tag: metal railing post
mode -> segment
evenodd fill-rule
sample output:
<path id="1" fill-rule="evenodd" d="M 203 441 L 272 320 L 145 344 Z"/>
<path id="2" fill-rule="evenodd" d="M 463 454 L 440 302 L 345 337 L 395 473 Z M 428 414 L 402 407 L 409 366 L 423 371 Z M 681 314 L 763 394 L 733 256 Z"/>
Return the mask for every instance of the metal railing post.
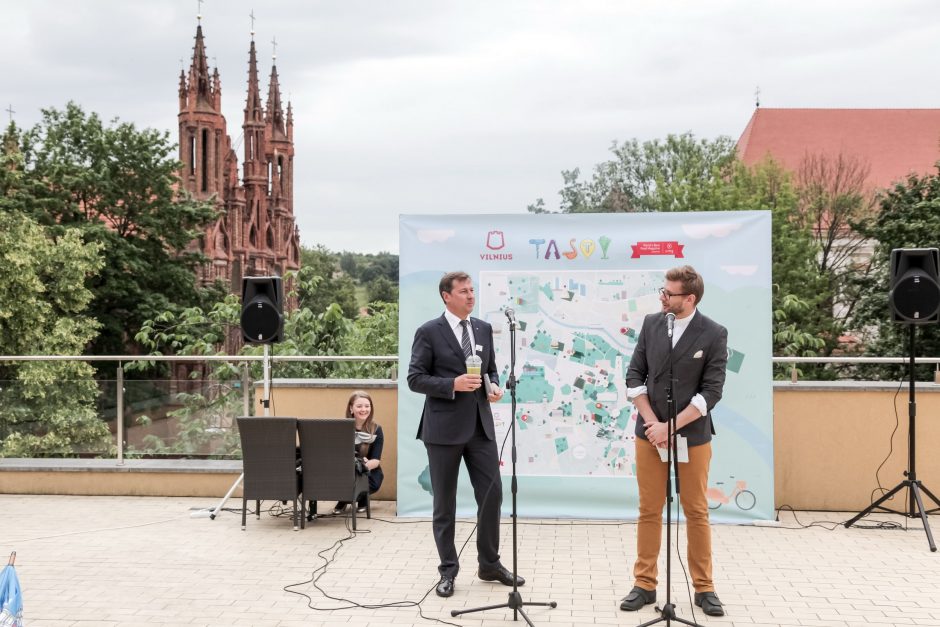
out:
<path id="1" fill-rule="evenodd" d="M 246 362 L 243 364 L 242 373 L 242 380 L 241 382 L 242 388 L 243 411 L 242 416 L 250 416 L 251 414 L 250 392 L 249 388 L 250 382 L 250 364 Z"/>
<path id="2" fill-rule="evenodd" d="M 117 465 L 124 465 L 124 386 L 123 367 L 121 362 L 118 362 L 118 366 L 116 372 L 116 383 L 117 387 L 116 394 L 116 402 L 117 408 L 116 417 L 117 423 L 116 427 L 117 441 Z"/>

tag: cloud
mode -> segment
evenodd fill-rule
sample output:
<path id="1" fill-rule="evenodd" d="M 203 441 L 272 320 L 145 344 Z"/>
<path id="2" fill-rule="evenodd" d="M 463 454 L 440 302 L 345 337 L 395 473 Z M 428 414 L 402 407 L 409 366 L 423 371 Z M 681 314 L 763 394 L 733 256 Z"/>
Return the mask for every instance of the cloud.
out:
<path id="1" fill-rule="evenodd" d="M 756 265 L 743 265 L 739 266 L 720 266 L 724 271 L 731 275 L 750 276 L 756 272 L 758 268 Z"/>
<path id="2" fill-rule="evenodd" d="M 940 22 L 922 17 L 936 13 L 935 0 L 859 1 L 849 13 L 838 3 L 791 1 L 784 12 L 768 3 L 727 0 L 715 3 L 602 1 L 585 3 L 482 0 L 470 3 L 403 0 L 334 2 L 274 2 L 267 10 L 248 0 L 204 3 L 202 25 L 211 67 L 220 69 L 223 109 L 242 169 L 244 151 L 243 130 L 251 8 L 258 17 L 256 43 L 263 100 L 266 96 L 276 34 L 281 97 L 293 103 L 295 154 L 294 207 L 304 245 L 363 252 L 398 251 L 398 214 L 526 214 L 526 206 L 543 197 L 550 211 L 560 208 L 563 172 L 579 168 L 583 176 L 611 157 L 611 141 L 663 139 L 667 134 L 692 131 L 697 138 L 739 137 L 755 109 L 755 86 L 763 107 L 932 108 L 940 101 L 940 81 L 922 81 L 935 56 Z M 41 121 L 41 108 L 62 108 L 70 98 L 107 122 L 113 118 L 169 132 L 171 144 L 178 140 L 178 77 L 191 61 L 197 6 L 177 0 L 65 2 L 55 0 L 4 3 L 5 38 L 0 38 L 0 57 L 17 60 L 5 66 L 0 122 L 9 122 L 2 109 L 12 105 L 14 121 L 23 129 Z M 723 234 L 692 229 L 685 237 L 693 241 Z M 879 89 L 872 90 L 870 76 L 879 76 Z"/>
<path id="3" fill-rule="evenodd" d="M 456 232 L 452 229 L 440 229 L 436 230 L 432 229 L 422 229 L 417 231 L 417 238 L 423 243 L 428 244 L 436 242 L 444 242 L 455 236 Z"/>
<path id="4" fill-rule="evenodd" d="M 717 223 L 713 224 L 687 224 L 682 226 L 683 231 L 692 239 L 704 239 L 708 237 L 725 237 L 742 226 L 740 223 Z"/>

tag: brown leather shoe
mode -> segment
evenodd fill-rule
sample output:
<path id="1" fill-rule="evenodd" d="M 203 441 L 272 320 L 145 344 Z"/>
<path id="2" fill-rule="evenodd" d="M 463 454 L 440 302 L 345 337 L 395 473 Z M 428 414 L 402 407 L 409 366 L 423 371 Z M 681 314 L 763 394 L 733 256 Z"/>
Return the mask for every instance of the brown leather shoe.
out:
<path id="1" fill-rule="evenodd" d="M 479 568 L 478 573 L 479 580 L 487 581 L 497 581 L 506 586 L 513 586 L 513 574 L 501 564 L 497 564 L 497 566 L 489 569 Z M 520 587 L 525 584 L 525 580 L 522 576 L 515 575 L 515 584 Z"/>
<path id="2" fill-rule="evenodd" d="M 707 615 L 712 616 L 724 616 L 724 611 L 721 603 L 715 592 L 707 592 L 695 593 L 694 600 L 695 605 L 702 608 L 703 612 Z"/>
<path id="3" fill-rule="evenodd" d="M 656 590 L 649 591 L 639 587 L 635 586 L 626 597 L 623 598 L 620 605 L 620 609 L 624 611 L 636 611 L 649 604 L 655 603 L 656 599 Z"/>

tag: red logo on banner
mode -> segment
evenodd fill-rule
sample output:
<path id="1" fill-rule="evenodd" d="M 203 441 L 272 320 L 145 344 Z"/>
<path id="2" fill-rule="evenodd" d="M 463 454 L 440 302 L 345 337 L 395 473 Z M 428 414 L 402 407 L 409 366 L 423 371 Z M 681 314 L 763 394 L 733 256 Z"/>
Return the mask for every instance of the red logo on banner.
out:
<path id="1" fill-rule="evenodd" d="M 682 250 L 684 246 L 676 241 L 664 241 L 662 242 L 639 242 L 631 246 L 633 253 L 631 258 L 638 258 L 644 255 L 671 255 L 677 258 L 683 258 Z"/>
<path id="2" fill-rule="evenodd" d="M 486 247 L 492 250 L 499 250 L 505 247 L 504 235 L 502 231 L 495 230 L 497 231 L 489 231 L 487 235 Z"/>

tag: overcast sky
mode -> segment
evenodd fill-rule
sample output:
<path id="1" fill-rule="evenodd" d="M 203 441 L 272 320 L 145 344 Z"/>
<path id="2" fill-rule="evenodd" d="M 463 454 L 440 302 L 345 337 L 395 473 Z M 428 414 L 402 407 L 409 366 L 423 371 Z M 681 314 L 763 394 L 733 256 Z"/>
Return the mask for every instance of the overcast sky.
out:
<path id="1" fill-rule="evenodd" d="M 295 212 L 303 245 L 365 252 L 398 251 L 398 215 L 418 213 L 522 213 L 538 197 L 557 209 L 562 170 L 578 167 L 585 173 L 607 158 L 612 140 L 647 140 L 690 131 L 700 138 L 739 137 L 754 110 L 756 86 L 764 107 L 939 108 L 940 6 L 935 0 L 755 2 L 751 0 L 706 1 L 392 0 L 274 1 L 206 0 L 201 9 L 210 66 L 218 66 L 222 82 L 222 106 L 233 141 L 241 134 L 252 9 L 265 99 L 274 36 L 282 95 L 293 102 L 295 125 Z M 189 67 L 198 11 L 196 0 L 0 0 L 5 29 L 0 44 L 3 67 L 1 108 L 13 107 L 16 123 L 27 128 L 39 120 L 41 107 L 62 107 L 70 99 L 102 116 L 169 131 L 176 142 L 180 59 Z"/>

